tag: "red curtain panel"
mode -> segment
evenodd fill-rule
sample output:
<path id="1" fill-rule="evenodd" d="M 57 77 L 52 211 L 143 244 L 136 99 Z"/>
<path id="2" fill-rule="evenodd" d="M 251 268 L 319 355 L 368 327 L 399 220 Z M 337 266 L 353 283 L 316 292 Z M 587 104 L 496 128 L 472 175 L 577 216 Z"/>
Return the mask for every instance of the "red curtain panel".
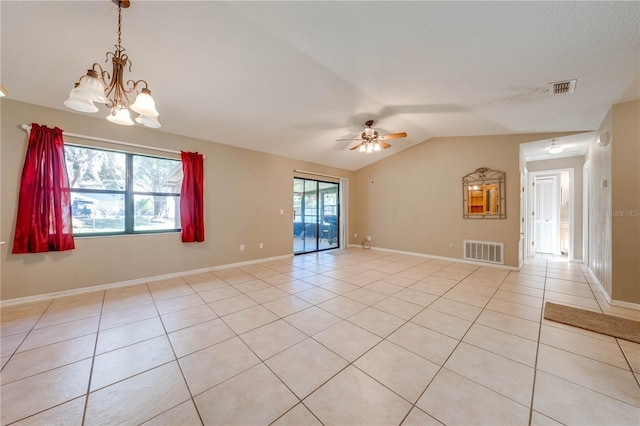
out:
<path id="1" fill-rule="evenodd" d="M 204 241 L 204 220 L 203 197 L 203 154 L 182 151 L 181 153 L 183 172 L 183 180 L 181 189 L 180 206 L 182 237 L 182 242 L 200 242 Z"/>
<path id="2" fill-rule="evenodd" d="M 32 253 L 70 250 L 75 248 L 72 232 L 70 190 L 65 161 L 62 130 L 57 127 L 53 129 L 33 123 L 30 134 L 28 147 L 20 183 L 19 200 L 13 249 L 12 253 Z"/>

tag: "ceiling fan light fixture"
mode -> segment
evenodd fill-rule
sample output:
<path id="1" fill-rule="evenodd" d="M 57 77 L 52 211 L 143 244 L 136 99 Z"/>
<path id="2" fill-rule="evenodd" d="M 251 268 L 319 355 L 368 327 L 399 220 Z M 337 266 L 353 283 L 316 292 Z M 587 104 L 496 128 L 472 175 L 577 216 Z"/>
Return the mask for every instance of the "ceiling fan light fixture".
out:
<path id="1" fill-rule="evenodd" d="M 159 114 L 145 80 L 125 80 L 124 75 L 126 68 L 131 69 L 131 62 L 121 44 L 121 22 L 122 18 L 121 9 L 129 7 L 130 2 L 126 0 L 112 0 L 118 6 L 118 39 L 113 52 L 107 52 L 107 58 L 111 55 L 112 72 L 105 71 L 99 63 L 94 63 L 91 69 L 87 70 L 86 75 L 82 76 L 71 91 L 69 98 L 63 103 L 68 107 L 76 111 L 93 113 L 99 111 L 94 102 L 103 103 L 112 111 L 106 118 L 111 122 L 123 125 L 134 125 L 128 108 L 141 115 L 135 120 L 146 127 L 157 128 L 161 126 L 157 118 Z M 135 102 L 130 102 L 135 95 Z"/>
<path id="2" fill-rule="evenodd" d="M 367 142 L 366 147 L 366 153 L 370 153 L 374 151 L 373 146 L 374 145 L 370 142 Z"/>
<path id="3" fill-rule="evenodd" d="M 375 122 L 372 120 L 368 120 L 365 124 L 367 127 L 360 133 L 358 138 L 350 139 L 337 139 L 337 141 L 353 140 L 359 143 L 350 148 L 351 151 L 357 150 L 358 152 L 365 153 L 379 152 L 392 146 L 384 140 L 387 139 L 397 139 L 406 137 L 407 133 L 403 132 L 384 135 L 380 135 L 377 130 L 371 127 Z"/>

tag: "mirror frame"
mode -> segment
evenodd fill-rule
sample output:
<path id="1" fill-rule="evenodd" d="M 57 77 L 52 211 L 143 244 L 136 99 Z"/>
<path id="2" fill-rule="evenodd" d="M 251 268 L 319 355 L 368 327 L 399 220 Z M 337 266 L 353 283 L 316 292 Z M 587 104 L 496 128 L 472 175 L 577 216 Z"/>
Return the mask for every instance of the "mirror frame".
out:
<path id="1" fill-rule="evenodd" d="M 504 172 L 498 170 L 494 170 L 484 167 L 477 169 L 473 172 L 466 175 L 462 178 L 463 188 L 463 219 L 506 219 L 506 176 Z M 472 187 L 477 186 L 483 187 L 489 185 L 497 185 L 498 194 L 497 195 L 497 211 L 494 213 L 489 213 L 485 211 L 478 213 L 470 213 L 469 198 L 469 192 Z M 487 197 L 486 189 L 483 188 L 483 198 Z"/>

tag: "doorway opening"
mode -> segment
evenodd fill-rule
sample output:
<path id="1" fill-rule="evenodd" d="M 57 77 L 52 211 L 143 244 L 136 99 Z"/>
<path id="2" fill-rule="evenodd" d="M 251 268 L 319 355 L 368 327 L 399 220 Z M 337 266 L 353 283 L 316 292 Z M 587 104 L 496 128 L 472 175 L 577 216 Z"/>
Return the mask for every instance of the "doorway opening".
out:
<path id="1" fill-rule="evenodd" d="M 293 235 L 293 254 L 301 254 L 338 248 L 340 244 L 339 238 L 340 222 L 339 183 L 301 178 L 294 178 L 293 187 L 293 206 L 294 212 Z"/>
<path id="2" fill-rule="evenodd" d="M 572 178 L 572 169 L 530 173 L 530 207 L 529 224 L 530 246 L 529 257 L 543 255 L 566 256 L 572 259 L 573 241 L 573 226 L 572 222 L 573 208 L 572 199 L 573 195 Z"/>

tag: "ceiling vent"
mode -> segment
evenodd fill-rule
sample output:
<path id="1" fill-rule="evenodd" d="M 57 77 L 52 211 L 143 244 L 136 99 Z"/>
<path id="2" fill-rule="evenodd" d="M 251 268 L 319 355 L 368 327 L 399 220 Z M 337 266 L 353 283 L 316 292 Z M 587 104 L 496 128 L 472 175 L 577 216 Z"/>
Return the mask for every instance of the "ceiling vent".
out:
<path id="1" fill-rule="evenodd" d="M 577 80 L 573 79 L 574 80 L 569 80 L 551 83 L 549 85 L 549 90 L 552 95 L 565 94 L 574 93 Z"/>

